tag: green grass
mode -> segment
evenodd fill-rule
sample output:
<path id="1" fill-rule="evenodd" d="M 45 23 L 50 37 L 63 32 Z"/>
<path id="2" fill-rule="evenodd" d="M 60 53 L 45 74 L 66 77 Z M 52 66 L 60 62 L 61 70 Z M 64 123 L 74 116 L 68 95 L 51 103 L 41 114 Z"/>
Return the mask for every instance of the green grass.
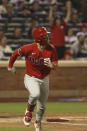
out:
<path id="1" fill-rule="evenodd" d="M 72 103 L 68 102 L 49 102 L 47 105 L 46 113 L 87 113 L 87 103 L 85 102 L 70 102 Z M 27 103 L 19 102 L 15 103 L 0 103 L 0 112 L 2 113 L 6 112 L 7 113 L 24 113 L 27 105 Z"/>
<path id="2" fill-rule="evenodd" d="M 56 103 L 48 103 L 47 109 L 47 113 L 87 113 L 87 103 L 85 102 L 58 102 Z"/>
<path id="3" fill-rule="evenodd" d="M 14 103 L 16 102 L 10 103 L 11 102 L 7 103 L 9 102 L 5 103 L 0 103 L 0 112 L 5 113 L 3 112 L 12 113 L 21 113 L 25 112 L 25 111 L 27 104 L 28 103 L 22 102 L 18 102 Z"/>

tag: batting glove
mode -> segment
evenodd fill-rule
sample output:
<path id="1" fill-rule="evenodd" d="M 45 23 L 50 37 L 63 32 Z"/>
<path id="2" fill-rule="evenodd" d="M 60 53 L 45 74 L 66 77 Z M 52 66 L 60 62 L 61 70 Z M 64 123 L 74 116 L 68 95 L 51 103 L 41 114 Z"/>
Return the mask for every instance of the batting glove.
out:
<path id="1" fill-rule="evenodd" d="M 16 74 L 16 69 L 14 67 L 10 68 L 8 66 L 8 71 L 13 72 L 11 73 Z"/>
<path id="2" fill-rule="evenodd" d="M 50 58 L 45 58 L 44 61 L 44 65 L 46 65 L 48 67 L 52 68 L 53 66 L 51 61 Z"/>

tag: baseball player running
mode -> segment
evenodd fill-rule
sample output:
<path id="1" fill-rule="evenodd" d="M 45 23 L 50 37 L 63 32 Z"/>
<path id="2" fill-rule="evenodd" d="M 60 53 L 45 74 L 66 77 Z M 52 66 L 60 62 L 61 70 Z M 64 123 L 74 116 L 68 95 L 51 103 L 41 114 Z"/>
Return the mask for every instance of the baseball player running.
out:
<path id="1" fill-rule="evenodd" d="M 29 92 L 28 106 L 27 107 L 24 118 L 24 124 L 27 126 L 29 126 L 31 122 L 32 116 L 32 112 L 33 112 L 36 105 L 37 105 L 36 116 L 36 120 L 34 124 L 36 131 L 42 131 L 41 122 L 45 110 L 47 99 L 48 99 L 49 87 L 49 74 L 52 68 L 53 70 L 57 64 L 57 59 L 58 61 L 56 50 L 54 46 L 50 44 L 49 45 L 49 40 L 48 33 L 45 27 L 39 27 L 35 29 L 33 33 L 33 36 L 35 40 L 35 42 L 31 44 L 25 45 L 13 52 L 13 53 L 9 61 L 8 70 L 8 71 L 15 72 L 13 65 L 16 60 L 18 56 L 25 56 L 26 66 L 26 71 L 24 79 L 24 83 L 26 88 Z"/>

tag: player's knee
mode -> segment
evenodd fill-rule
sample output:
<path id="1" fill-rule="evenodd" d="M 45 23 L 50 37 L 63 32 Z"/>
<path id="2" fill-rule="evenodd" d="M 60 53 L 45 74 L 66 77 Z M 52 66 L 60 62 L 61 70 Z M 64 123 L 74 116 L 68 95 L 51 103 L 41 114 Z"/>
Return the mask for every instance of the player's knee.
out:
<path id="1" fill-rule="evenodd" d="M 33 96 L 36 100 L 37 99 L 40 97 L 40 93 L 39 92 L 35 92 L 37 93 L 33 94 Z"/>
<path id="2" fill-rule="evenodd" d="M 43 115 L 45 111 L 45 107 L 41 108 L 40 109 Z"/>
<path id="3" fill-rule="evenodd" d="M 41 107 L 40 105 L 38 109 L 44 111 L 45 111 L 45 108 L 47 108 L 43 105 L 41 105 Z"/>

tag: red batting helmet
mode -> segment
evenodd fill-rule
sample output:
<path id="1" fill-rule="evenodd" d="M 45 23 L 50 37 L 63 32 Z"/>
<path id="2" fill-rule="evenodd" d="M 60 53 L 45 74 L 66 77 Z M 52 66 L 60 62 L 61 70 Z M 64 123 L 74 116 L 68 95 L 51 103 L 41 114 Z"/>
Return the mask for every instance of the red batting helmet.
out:
<path id="1" fill-rule="evenodd" d="M 48 33 L 45 27 L 39 27 L 35 29 L 33 33 L 33 36 L 36 42 L 38 42 L 42 44 L 48 44 Z"/>

